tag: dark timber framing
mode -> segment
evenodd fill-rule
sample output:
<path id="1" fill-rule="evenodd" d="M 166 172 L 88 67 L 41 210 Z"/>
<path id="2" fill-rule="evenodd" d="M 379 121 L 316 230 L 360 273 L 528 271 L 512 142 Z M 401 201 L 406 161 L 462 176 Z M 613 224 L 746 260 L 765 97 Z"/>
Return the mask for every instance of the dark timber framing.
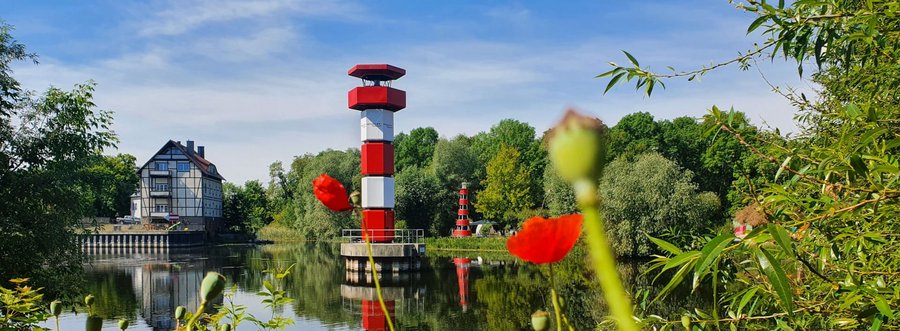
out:
<path id="1" fill-rule="evenodd" d="M 176 141 L 170 140 L 140 168 L 141 183 L 139 191 L 140 201 L 141 221 L 145 224 L 164 221 L 166 216 L 171 214 L 178 215 L 181 222 L 192 230 L 201 230 L 213 231 L 221 225 L 222 209 L 222 183 L 224 179 L 217 171 L 215 165 L 193 150 L 193 142 L 188 140 L 188 147 Z M 165 170 L 157 169 L 157 163 L 166 163 Z M 189 164 L 188 168 L 178 167 L 185 162 Z M 157 210 L 157 207 L 164 205 L 168 207 Z"/>

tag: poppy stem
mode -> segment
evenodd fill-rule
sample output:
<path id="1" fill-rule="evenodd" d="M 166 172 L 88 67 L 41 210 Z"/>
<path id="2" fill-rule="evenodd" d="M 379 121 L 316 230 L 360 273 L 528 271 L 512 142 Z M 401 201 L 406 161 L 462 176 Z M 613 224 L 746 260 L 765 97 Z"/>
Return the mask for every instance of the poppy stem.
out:
<path id="1" fill-rule="evenodd" d="M 610 311 L 617 322 L 618 329 L 624 331 L 637 331 L 638 329 L 633 320 L 632 304 L 627 295 L 617 272 L 616 260 L 607 239 L 597 204 L 589 203 L 580 205 L 584 218 L 584 226 L 587 233 L 586 237 L 592 257 L 594 270 L 599 281 Z"/>
<path id="2" fill-rule="evenodd" d="M 562 331 L 562 324 L 561 311 L 558 294 L 556 290 L 553 273 L 553 263 L 549 264 L 550 275 L 551 291 L 552 303 L 554 307 L 556 321 L 557 331 Z"/>
<path id="3" fill-rule="evenodd" d="M 379 279 L 377 273 L 373 255 L 371 246 L 370 237 L 363 215 L 360 219 L 363 230 L 363 237 L 366 244 L 368 258 L 372 273 L 374 283 L 375 283 L 377 297 L 381 308 L 384 314 L 390 331 L 394 331 L 394 327 L 389 313 L 383 298 Z M 358 212 L 358 209 L 354 209 L 354 212 Z"/>

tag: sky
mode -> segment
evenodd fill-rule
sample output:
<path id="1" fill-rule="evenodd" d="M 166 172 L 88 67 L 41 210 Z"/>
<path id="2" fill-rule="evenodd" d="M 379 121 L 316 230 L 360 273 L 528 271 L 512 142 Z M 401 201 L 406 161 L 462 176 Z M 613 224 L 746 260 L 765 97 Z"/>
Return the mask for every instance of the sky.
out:
<path id="1" fill-rule="evenodd" d="M 26 1 L 0 0 L 0 18 L 16 28 L 11 34 L 39 56 L 39 64 L 21 62 L 13 65 L 14 76 L 28 89 L 40 92 L 51 86 L 67 89 L 92 79 L 96 84 L 95 101 L 99 108 L 114 111 L 118 148 L 107 153 L 131 153 L 141 165 L 169 140 L 192 140 L 206 147 L 206 156 L 227 180 L 239 184 L 252 179 L 268 180 L 268 165 L 279 159 L 288 165 L 294 156 L 330 149 L 359 148 L 359 113 L 347 108 L 346 92 L 361 83 L 346 73 L 356 63 L 387 63 L 406 69 L 408 74 L 392 85 L 407 92 L 407 108 L 395 114 L 395 133 L 419 127 L 434 127 L 443 137 L 484 132 L 505 117 L 528 122 L 540 133 L 552 126 L 569 106 L 598 117 L 611 126 L 626 114 L 645 110 L 661 120 L 684 116 L 701 117 L 712 105 L 744 111 L 755 124 L 794 132 L 792 107 L 767 84 L 814 91 L 813 83 L 798 75 L 795 63 L 764 59 L 746 71 L 730 66 L 691 82 L 682 79 L 667 81 L 665 90 L 657 88 L 649 99 L 626 83 L 604 95 L 607 79 L 593 78 L 610 68 L 608 62 L 627 63 L 623 49 L 654 70 L 693 69 L 732 58 L 765 39 L 745 32 L 754 17 L 736 9 L 725 0 L 676 1 L 396 1 L 300 0 L 218 1 Z"/>

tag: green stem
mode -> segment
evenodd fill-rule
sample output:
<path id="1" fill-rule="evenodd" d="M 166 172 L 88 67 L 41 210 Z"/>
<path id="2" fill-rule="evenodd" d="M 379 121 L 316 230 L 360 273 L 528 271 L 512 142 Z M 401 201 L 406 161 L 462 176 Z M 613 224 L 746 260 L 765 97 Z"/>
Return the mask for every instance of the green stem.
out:
<path id="1" fill-rule="evenodd" d="M 617 322 L 619 330 L 628 331 L 637 331 L 638 329 L 633 320 L 632 304 L 625 291 L 617 271 L 616 260 L 608 242 L 597 205 L 593 204 L 583 204 L 581 207 L 584 219 L 584 226 L 587 233 L 586 237 L 592 257 L 594 270 L 598 278 L 610 311 Z"/>
<path id="2" fill-rule="evenodd" d="M 551 291 L 552 303 L 554 308 L 556 321 L 557 331 L 562 331 L 562 323 L 561 312 L 558 295 L 555 285 L 553 273 L 552 262 L 549 266 L 550 274 Z"/>
<path id="3" fill-rule="evenodd" d="M 59 315 L 55 316 L 55 320 L 56 330 L 59 331 L 60 331 L 59 322 L 59 316 L 57 316 Z"/>
<path id="4" fill-rule="evenodd" d="M 394 327 L 389 313 L 383 298 L 380 286 L 380 282 L 377 273 L 368 232 L 367 228 L 365 226 L 365 222 L 361 217 L 361 224 L 363 228 L 363 237 L 366 244 L 367 252 L 368 257 L 371 268 L 373 278 L 376 288 L 376 292 L 379 303 L 386 319 L 390 331 L 394 331 Z"/>
<path id="5" fill-rule="evenodd" d="M 187 327 L 187 331 L 192 331 L 194 326 L 199 319 L 199 318 L 202 313 L 206 308 L 207 303 L 204 299 L 204 301 L 202 301 L 196 312 L 188 322 Z"/>

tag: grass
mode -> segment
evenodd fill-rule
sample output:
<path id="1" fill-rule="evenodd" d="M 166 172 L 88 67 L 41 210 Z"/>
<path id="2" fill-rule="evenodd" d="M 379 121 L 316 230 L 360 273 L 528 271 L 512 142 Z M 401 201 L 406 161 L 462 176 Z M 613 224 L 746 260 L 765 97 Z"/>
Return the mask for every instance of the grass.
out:
<path id="1" fill-rule="evenodd" d="M 437 238 L 426 238 L 425 243 L 429 250 L 463 251 L 486 252 L 506 252 L 506 238 L 502 237 L 464 237 L 460 238 L 446 237 L 441 237 Z"/>
<path id="2" fill-rule="evenodd" d="M 299 242 L 306 241 L 306 239 L 302 233 L 294 229 L 276 222 L 268 224 L 259 230 L 258 235 L 258 239 L 265 240 L 269 240 L 280 243 L 287 242 Z"/>

